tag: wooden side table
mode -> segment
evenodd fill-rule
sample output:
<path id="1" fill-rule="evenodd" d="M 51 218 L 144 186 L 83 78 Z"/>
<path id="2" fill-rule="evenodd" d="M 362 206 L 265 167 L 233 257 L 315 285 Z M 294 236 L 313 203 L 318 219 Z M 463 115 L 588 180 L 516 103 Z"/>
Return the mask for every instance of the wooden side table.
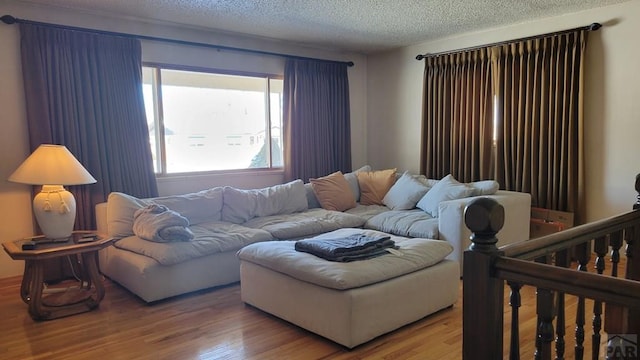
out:
<path id="1" fill-rule="evenodd" d="M 48 320 L 93 310 L 98 307 L 100 302 L 104 297 L 104 287 L 100 278 L 97 262 L 98 251 L 112 244 L 114 239 L 89 231 L 75 231 L 67 241 L 48 242 L 44 237 L 37 237 L 2 243 L 4 249 L 13 260 L 25 260 L 25 267 L 20 292 L 23 301 L 29 305 L 29 313 L 34 320 Z M 80 286 L 69 288 L 64 291 L 45 295 L 43 291 L 44 267 L 44 260 L 65 256 L 76 256 L 80 265 Z M 22 245 L 30 240 L 37 242 L 34 250 L 23 250 Z"/>

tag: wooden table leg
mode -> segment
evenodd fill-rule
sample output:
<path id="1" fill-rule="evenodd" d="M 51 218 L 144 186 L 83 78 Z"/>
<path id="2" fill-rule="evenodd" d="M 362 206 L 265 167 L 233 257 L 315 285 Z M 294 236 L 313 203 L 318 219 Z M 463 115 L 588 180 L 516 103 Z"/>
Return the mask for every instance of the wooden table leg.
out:
<path id="1" fill-rule="evenodd" d="M 43 309 L 42 302 L 43 289 L 44 269 L 43 263 L 40 261 L 33 261 L 31 265 L 31 271 L 29 285 L 29 292 L 28 296 L 29 300 L 29 312 L 33 319 L 39 320 L 48 318 L 50 312 Z"/>
<path id="2" fill-rule="evenodd" d="M 104 298 L 105 293 L 103 284 L 101 280 L 96 260 L 97 252 L 82 253 L 82 259 L 84 268 L 88 277 L 88 283 L 87 288 L 91 288 L 92 285 L 95 289 L 95 293 L 94 297 L 95 303 L 95 307 L 99 306 L 99 302 Z"/>
<path id="3" fill-rule="evenodd" d="M 21 298 L 24 302 L 28 304 L 30 299 L 29 290 L 30 292 L 30 285 L 31 279 L 33 275 L 33 264 L 34 262 L 30 260 L 26 260 L 25 263 L 24 274 L 22 279 L 20 292 Z"/>

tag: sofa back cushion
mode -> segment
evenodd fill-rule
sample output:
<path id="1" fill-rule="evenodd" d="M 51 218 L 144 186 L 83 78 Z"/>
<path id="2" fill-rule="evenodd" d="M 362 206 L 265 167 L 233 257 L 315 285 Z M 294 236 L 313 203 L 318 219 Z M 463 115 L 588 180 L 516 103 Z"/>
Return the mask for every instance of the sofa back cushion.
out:
<path id="1" fill-rule="evenodd" d="M 191 225 L 212 221 L 220 221 L 222 217 L 223 197 L 223 187 L 216 187 L 210 189 L 204 190 L 194 193 L 180 195 L 176 195 L 147 199 L 154 203 L 164 205 L 170 209 L 177 212 L 188 219 Z"/>
<path id="2" fill-rule="evenodd" d="M 492 180 L 482 180 L 484 181 L 479 181 L 468 183 L 466 184 L 471 187 L 473 191 L 471 196 L 494 195 L 499 189 L 499 182 Z"/>
<path id="3" fill-rule="evenodd" d="M 304 185 L 309 209 L 317 208 L 321 208 L 321 204 L 320 203 L 314 192 L 313 187 L 311 183 L 305 183 Z"/>
<path id="4" fill-rule="evenodd" d="M 134 236 L 133 230 L 134 214 L 137 210 L 153 203 L 163 205 L 188 219 L 190 224 L 193 225 L 211 221 L 220 221 L 222 217 L 223 195 L 223 188 L 217 187 L 198 192 L 180 195 L 174 195 L 154 198 L 140 199 L 130 195 L 118 192 L 113 192 L 109 195 L 107 203 L 107 229 L 110 236 L 119 237 Z"/>
<path id="5" fill-rule="evenodd" d="M 109 194 L 107 202 L 107 232 L 110 237 L 122 238 L 134 235 L 133 229 L 134 217 L 134 213 L 138 210 L 148 205 L 150 203 L 146 200 L 137 198 L 128 194 L 117 192 L 113 192 Z"/>
<path id="6" fill-rule="evenodd" d="M 222 209 L 222 220 L 238 224 L 243 223 L 255 217 L 258 217 L 281 214 L 287 214 L 307 210 L 308 206 L 306 192 L 302 180 L 295 180 L 288 183 L 260 189 L 243 190 L 228 186 L 224 187 L 224 205 Z"/>
<path id="7" fill-rule="evenodd" d="M 371 165 L 366 165 L 352 172 L 344 174 L 344 176 L 348 183 L 353 193 L 356 202 L 360 201 L 361 192 L 358 181 L 357 173 L 362 172 L 368 172 L 372 171 Z"/>

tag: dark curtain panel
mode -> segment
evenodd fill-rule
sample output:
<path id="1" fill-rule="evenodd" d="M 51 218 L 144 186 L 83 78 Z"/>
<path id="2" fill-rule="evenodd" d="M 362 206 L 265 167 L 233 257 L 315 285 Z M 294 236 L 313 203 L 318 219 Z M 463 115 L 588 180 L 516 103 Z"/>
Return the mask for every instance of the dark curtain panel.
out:
<path id="1" fill-rule="evenodd" d="M 584 197 L 583 111 L 582 107 L 584 68 L 584 54 L 587 37 L 586 30 L 515 43 L 494 48 L 493 61 L 497 96 L 500 100 L 497 147 L 498 156 L 497 179 L 509 190 L 532 193 L 532 206 L 574 212 L 577 224 L 583 215 Z"/>
<path id="2" fill-rule="evenodd" d="M 339 170 L 343 172 L 351 172 L 350 109 L 347 64 L 309 60 L 287 59 L 285 67 L 284 82 L 284 152 L 285 180 L 301 179 L 306 182 L 310 178 L 317 178 Z"/>
<path id="3" fill-rule="evenodd" d="M 95 229 L 94 206 L 104 201 L 111 191 L 120 191 L 139 197 L 157 196 L 157 187 L 154 173 L 143 99 L 141 75 L 141 47 L 138 40 L 20 23 L 22 67 L 25 90 L 30 145 L 33 152 L 41 143 L 64 144 L 97 180 L 96 184 L 70 187 L 77 200 L 76 229 Z"/>
<path id="4" fill-rule="evenodd" d="M 473 51 L 450 54 L 427 58 L 425 63 L 424 80 L 423 117 L 421 160 L 421 173 L 428 177 L 439 179 L 451 173 L 457 180 L 467 182 L 493 178 L 492 169 L 492 100 L 490 57 L 487 48 Z"/>

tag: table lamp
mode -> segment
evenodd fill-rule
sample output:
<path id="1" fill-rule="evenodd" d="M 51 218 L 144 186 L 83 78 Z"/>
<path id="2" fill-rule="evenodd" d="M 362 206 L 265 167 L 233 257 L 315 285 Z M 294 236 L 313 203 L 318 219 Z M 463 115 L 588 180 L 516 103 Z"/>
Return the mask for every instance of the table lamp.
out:
<path id="1" fill-rule="evenodd" d="M 42 185 L 42 191 L 35 196 L 33 203 L 33 210 L 40 228 L 47 239 L 66 239 L 70 237 L 73 230 L 76 214 L 76 203 L 72 194 L 62 186 L 67 185 L 75 185 L 95 183 L 96 179 L 87 171 L 65 146 L 60 145 L 42 144 L 15 170 L 8 180 L 12 182 L 35 185 Z"/>

